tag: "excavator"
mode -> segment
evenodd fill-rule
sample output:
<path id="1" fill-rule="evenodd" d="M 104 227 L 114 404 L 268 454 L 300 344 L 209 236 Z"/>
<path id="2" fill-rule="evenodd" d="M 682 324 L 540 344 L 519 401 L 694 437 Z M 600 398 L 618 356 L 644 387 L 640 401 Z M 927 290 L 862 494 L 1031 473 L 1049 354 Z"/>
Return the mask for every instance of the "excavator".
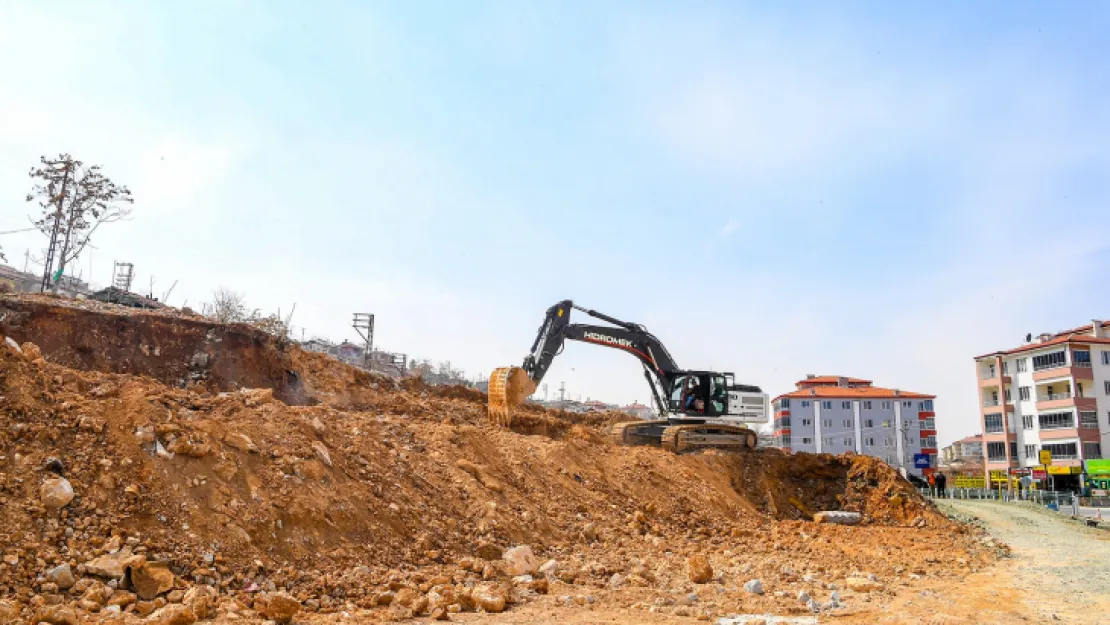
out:
<path id="1" fill-rule="evenodd" d="M 681 370 L 661 342 L 642 325 L 623 321 L 602 313 L 576 305 L 570 300 L 563 300 L 548 309 L 533 344 L 522 365 L 494 369 L 489 381 L 488 408 L 491 421 L 506 428 L 512 421 L 512 411 L 534 392 L 568 339 L 622 350 L 636 357 L 642 365 L 659 418 L 617 423 L 609 433 L 618 444 L 659 446 L 676 454 L 706 448 L 739 450 L 756 448 L 758 435 L 744 423 L 767 422 L 769 399 L 758 386 L 735 383 L 733 373 L 698 370 Z M 570 323 L 571 311 L 578 311 L 611 324 L 607 326 Z"/>

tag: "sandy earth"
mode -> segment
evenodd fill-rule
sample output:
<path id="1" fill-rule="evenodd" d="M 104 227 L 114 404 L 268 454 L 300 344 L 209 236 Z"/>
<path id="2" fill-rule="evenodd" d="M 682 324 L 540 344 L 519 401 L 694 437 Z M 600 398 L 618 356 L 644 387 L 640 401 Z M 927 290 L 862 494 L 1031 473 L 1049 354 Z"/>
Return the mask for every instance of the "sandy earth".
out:
<path id="1" fill-rule="evenodd" d="M 922 579 L 919 586 L 889 595 L 880 595 L 840 613 L 818 617 L 820 623 L 961 624 L 986 623 L 1005 625 L 1016 623 L 1106 623 L 1110 614 L 1110 531 L 1088 528 L 1057 514 L 1026 506 L 983 501 L 944 501 L 941 508 L 961 518 L 975 517 L 995 537 L 1011 546 L 1013 556 L 959 581 L 928 582 Z M 511 612 L 498 615 L 467 614 L 452 619 L 456 622 L 510 624 L 543 623 L 579 625 L 590 623 L 697 623 L 694 618 L 659 615 L 624 609 L 589 609 L 560 607 L 554 598 L 518 607 Z M 316 624 L 340 622 L 358 623 L 358 619 L 321 618 L 305 622 Z"/>

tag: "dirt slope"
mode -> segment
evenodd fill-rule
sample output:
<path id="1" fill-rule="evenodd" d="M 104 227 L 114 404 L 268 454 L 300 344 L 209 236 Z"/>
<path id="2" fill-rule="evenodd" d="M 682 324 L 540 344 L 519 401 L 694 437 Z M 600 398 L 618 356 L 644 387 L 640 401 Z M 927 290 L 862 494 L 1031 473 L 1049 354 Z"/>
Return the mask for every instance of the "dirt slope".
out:
<path id="1" fill-rule="evenodd" d="M 28 622 L 40 610 L 69 605 L 89 619 L 114 618 L 115 611 L 100 604 L 108 579 L 89 562 L 130 549 L 152 562 L 167 562 L 177 589 L 206 585 L 219 590 L 218 613 L 251 616 L 283 588 L 309 611 L 367 610 L 368 618 L 397 618 L 432 612 L 437 602 L 465 610 L 477 609 L 473 593 L 500 594 L 511 604 L 548 590 L 546 584 L 516 580 L 499 557 L 503 548 L 527 544 L 541 560 L 556 559 L 563 573 L 549 575 L 553 591 L 633 589 L 646 597 L 680 595 L 690 583 L 685 557 L 699 554 L 709 558 L 719 580 L 744 575 L 789 588 L 805 571 L 840 580 L 857 570 L 887 576 L 981 565 L 993 556 L 975 549 L 966 531 L 941 517 L 886 466 L 869 458 L 784 455 L 776 450 L 675 456 L 656 449 L 615 447 L 604 437 L 600 419 L 528 411 L 514 431 L 492 431 L 486 424 L 483 395 L 464 389 L 433 389 L 372 376 L 321 356 L 273 343 L 249 328 L 216 326 L 201 320 L 3 299 L 1 326 L 48 347 L 0 345 L 0 504 L 0 617 L 6 606 Z M 806 511 L 841 508 L 864 513 L 865 526 L 851 528 L 813 524 Z M 45 507 L 41 486 L 61 474 L 71 485 L 76 497 L 58 511 Z M 115 588 L 122 618 L 147 612 L 155 602 L 127 601 L 128 572 Z M 46 571 L 68 563 L 79 581 L 67 591 L 45 577 Z M 793 600 L 768 593 L 744 598 L 755 607 L 796 606 Z M 432 603 L 402 599 L 404 587 Z M 208 364 L 189 368 L 197 353 L 208 354 Z M 723 602 L 697 608 L 709 612 L 724 609 Z M 168 588 L 162 602 L 183 599 Z M 204 374 L 200 380 L 183 380 L 190 370 Z"/>

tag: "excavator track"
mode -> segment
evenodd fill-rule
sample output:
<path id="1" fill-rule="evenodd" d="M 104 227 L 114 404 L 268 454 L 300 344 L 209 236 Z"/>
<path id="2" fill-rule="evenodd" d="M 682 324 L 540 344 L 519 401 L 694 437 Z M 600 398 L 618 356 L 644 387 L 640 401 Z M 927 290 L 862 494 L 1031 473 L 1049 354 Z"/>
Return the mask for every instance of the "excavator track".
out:
<path id="1" fill-rule="evenodd" d="M 745 450 L 757 448 L 758 438 L 755 431 L 743 426 L 716 424 L 685 424 L 668 426 L 662 433 L 661 444 L 664 449 L 677 454 L 704 449 Z"/>
<path id="2" fill-rule="evenodd" d="M 634 421 L 619 423 L 612 426 L 609 433 L 612 440 L 618 444 L 628 446 L 644 445 L 659 446 L 661 433 L 669 426 L 668 420 L 651 420 L 649 421 Z"/>

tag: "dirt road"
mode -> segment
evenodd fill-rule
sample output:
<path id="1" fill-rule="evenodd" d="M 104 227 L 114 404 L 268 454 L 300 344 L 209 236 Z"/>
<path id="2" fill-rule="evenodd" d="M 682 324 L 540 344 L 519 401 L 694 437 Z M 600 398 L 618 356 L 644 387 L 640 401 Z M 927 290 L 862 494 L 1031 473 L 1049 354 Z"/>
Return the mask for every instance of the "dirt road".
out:
<path id="1" fill-rule="evenodd" d="M 960 584 L 923 592 L 922 596 L 892 605 L 891 619 L 877 622 L 994 623 L 1053 622 L 1085 624 L 1106 623 L 1110 618 L 1110 532 L 1087 528 L 1058 514 L 1034 507 L 985 501 L 941 501 L 942 510 L 958 516 L 978 518 L 993 536 L 1011 547 L 1013 557 L 967 578 Z"/>

